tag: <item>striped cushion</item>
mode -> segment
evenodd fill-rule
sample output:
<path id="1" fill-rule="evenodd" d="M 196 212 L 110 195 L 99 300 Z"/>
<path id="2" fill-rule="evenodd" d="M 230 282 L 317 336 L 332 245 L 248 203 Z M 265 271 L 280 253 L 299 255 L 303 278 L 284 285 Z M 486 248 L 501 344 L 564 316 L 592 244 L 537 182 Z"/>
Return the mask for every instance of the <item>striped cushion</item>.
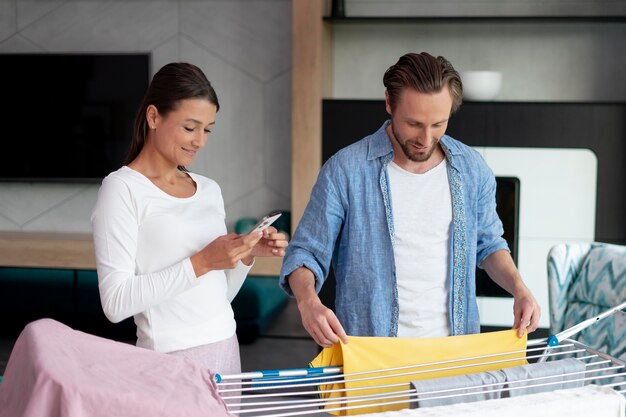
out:
<path id="1" fill-rule="evenodd" d="M 599 314 L 611 307 L 618 305 L 626 300 L 626 247 L 614 245 L 594 245 L 587 254 L 577 275 L 572 280 L 567 291 L 567 298 L 562 325 L 562 329 L 566 329 L 574 325 Z M 606 318 L 575 336 L 576 339 L 599 350 L 626 360 L 626 314 L 619 312 L 609 318 Z"/>
<path id="2" fill-rule="evenodd" d="M 580 271 L 568 290 L 568 300 L 589 303 L 608 308 L 618 305 L 626 300 L 626 247 L 609 246 L 603 245 L 592 248 L 587 255 Z"/>

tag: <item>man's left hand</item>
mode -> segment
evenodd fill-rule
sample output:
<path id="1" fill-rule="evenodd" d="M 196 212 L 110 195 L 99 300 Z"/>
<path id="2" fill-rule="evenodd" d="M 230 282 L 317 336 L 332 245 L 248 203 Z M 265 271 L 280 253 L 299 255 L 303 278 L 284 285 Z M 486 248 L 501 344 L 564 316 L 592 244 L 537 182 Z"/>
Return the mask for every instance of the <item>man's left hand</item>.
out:
<path id="1" fill-rule="evenodd" d="M 522 338 L 525 328 L 530 333 L 536 330 L 538 327 L 541 314 L 541 310 L 539 305 L 529 290 L 526 289 L 515 295 L 513 308 L 514 312 L 514 329 L 518 329 L 518 336 Z"/>

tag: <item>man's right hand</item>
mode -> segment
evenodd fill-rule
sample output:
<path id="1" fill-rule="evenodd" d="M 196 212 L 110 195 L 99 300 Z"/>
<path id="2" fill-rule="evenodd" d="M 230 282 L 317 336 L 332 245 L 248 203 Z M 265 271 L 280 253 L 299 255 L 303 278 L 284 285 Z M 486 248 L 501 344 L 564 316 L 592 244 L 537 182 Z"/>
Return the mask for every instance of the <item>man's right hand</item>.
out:
<path id="1" fill-rule="evenodd" d="M 307 267 L 301 267 L 293 271 L 288 278 L 289 285 L 296 299 L 301 316 L 303 326 L 319 346 L 330 347 L 341 339 L 344 344 L 348 343 L 347 336 L 342 326 L 333 311 L 323 305 L 315 290 L 315 278 L 312 272 Z"/>
<path id="2" fill-rule="evenodd" d="M 348 343 L 347 336 L 342 326 L 333 311 L 322 304 L 318 296 L 314 298 L 306 301 L 298 302 L 298 307 L 300 311 L 303 326 L 319 346 L 326 347 L 330 347 L 341 339 L 344 344 Z"/>

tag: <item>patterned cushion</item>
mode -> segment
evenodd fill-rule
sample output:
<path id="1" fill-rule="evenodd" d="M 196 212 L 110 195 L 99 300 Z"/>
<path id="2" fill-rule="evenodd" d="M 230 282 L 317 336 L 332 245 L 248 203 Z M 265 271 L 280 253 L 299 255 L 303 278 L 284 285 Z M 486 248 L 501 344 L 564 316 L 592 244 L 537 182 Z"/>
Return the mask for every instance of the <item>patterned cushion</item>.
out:
<path id="1" fill-rule="evenodd" d="M 581 269 L 585 259 L 591 248 L 602 244 L 599 243 L 562 243 L 552 247 L 548 256 L 548 278 L 549 300 L 550 328 L 550 334 L 556 334 L 565 329 L 564 323 L 565 315 L 565 311 L 570 301 L 568 298 L 568 290 L 572 282 L 578 275 Z"/>
<path id="2" fill-rule="evenodd" d="M 588 253 L 578 275 L 568 290 L 568 300 L 593 304 L 607 308 L 615 306 L 623 302 L 626 298 L 626 247 L 622 248 L 614 245 L 594 246 Z"/>
<path id="3" fill-rule="evenodd" d="M 585 258 L 579 273 L 573 279 L 567 291 L 567 305 L 565 309 L 562 329 L 566 329 L 589 318 L 596 316 L 611 307 L 618 305 L 626 300 L 626 247 L 614 245 L 594 245 Z M 578 334 L 574 338 L 599 350 L 626 360 L 626 313 L 618 312 L 610 318 L 606 318 L 595 324 Z"/>

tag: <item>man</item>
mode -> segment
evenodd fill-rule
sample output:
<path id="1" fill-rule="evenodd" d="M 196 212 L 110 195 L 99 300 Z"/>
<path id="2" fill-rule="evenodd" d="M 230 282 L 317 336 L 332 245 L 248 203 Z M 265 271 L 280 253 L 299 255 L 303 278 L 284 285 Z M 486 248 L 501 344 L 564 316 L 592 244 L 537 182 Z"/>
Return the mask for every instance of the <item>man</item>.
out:
<path id="1" fill-rule="evenodd" d="M 361 336 L 439 337 L 480 332 L 480 327 L 475 292 L 475 265 L 485 269 L 491 278 L 514 297 L 514 326 L 521 337 L 525 328 L 533 332 L 538 326 L 541 309 L 523 282 L 511 258 L 495 208 L 495 177 L 479 153 L 445 134 L 449 118 L 460 106 L 462 99 L 462 85 L 459 75 L 445 58 L 432 56 L 427 53 L 403 55 L 384 75 L 386 109 L 391 117 L 377 132 L 337 152 L 322 168 L 303 216 L 286 252 L 281 273 L 281 287 L 296 297 L 304 327 L 321 347 L 329 347 L 340 339 L 347 344 L 346 334 Z M 317 294 L 327 276 L 331 259 L 336 278 L 336 314 L 321 303 Z"/>

